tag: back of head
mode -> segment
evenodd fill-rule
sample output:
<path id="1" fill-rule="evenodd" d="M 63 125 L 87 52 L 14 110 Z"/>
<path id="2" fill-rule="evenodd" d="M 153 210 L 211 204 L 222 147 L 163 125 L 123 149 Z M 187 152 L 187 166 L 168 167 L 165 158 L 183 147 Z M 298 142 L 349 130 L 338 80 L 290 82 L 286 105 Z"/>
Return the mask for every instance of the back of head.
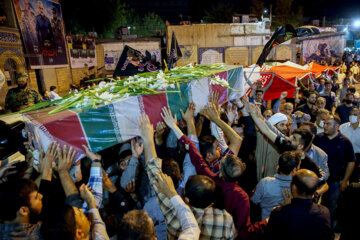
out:
<path id="1" fill-rule="evenodd" d="M 164 159 L 162 162 L 162 171 L 169 176 L 170 176 L 174 184 L 175 188 L 177 188 L 180 180 L 181 178 L 181 174 L 180 169 L 178 164 L 175 160 L 171 159 Z"/>
<path id="2" fill-rule="evenodd" d="M 22 206 L 26 206 L 30 207 L 30 194 L 38 189 L 36 184 L 32 180 L 24 179 L 19 179 L 19 180 L 7 182 L 0 185 L 0 221 L 11 221 L 15 219 L 19 210 Z"/>
<path id="3" fill-rule="evenodd" d="M 238 179 L 243 173 L 246 169 L 246 167 L 244 163 L 237 157 L 231 154 L 227 154 L 221 161 L 221 165 L 220 170 L 225 181 L 232 182 L 234 182 L 238 180 Z"/>
<path id="4" fill-rule="evenodd" d="M 316 112 L 316 116 L 327 115 L 329 115 L 329 111 L 326 109 L 320 109 Z"/>
<path id="5" fill-rule="evenodd" d="M 208 152 L 213 152 L 214 145 L 213 145 L 215 140 L 217 139 L 211 135 L 205 135 L 204 137 L 203 135 L 199 141 L 200 152 L 204 159 L 206 159 L 206 156 Z"/>
<path id="6" fill-rule="evenodd" d="M 215 202 L 215 190 L 216 188 L 214 180 L 206 176 L 202 175 L 192 175 L 194 176 L 189 177 L 185 187 L 185 195 L 189 200 L 189 204 L 194 207 L 199 208 L 205 208 Z"/>
<path id="7" fill-rule="evenodd" d="M 288 175 L 294 170 L 292 169 L 296 169 L 299 165 L 301 158 L 298 152 L 294 151 L 288 151 L 283 153 L 282 153 L 279 158 L 278 165 L 278 172 L 284 174 L 284 175 Z"/>
<path id="8" fill-rule="evenodd" d="M 50 86 L 50 91 L 54 91 L 56 88 L 56 86 Z"/>
<path id="9" fill-rule="evenodd" d="M 300 143 L 301 144 L 303 145 L 303 149 L 305 149 L 312 143 L 313 135 L 308 129 L 297 129 L 295 130 L 294 130 L 293 134 L 297 134 L 301 136 Z"/>
<path id="10" fill-rule="evenodd" d="M 156 238 L 154 225 L 151 219 L 147 213 L 143 210 L 133 210 L 124 215 L 118 234 L 119 239 L 126 240 L 131 240 L 135 239 L 140 240 L 153 240 Z"/>
<path id="11" fill-rule="evenodd" d="M 53 239 L 57 240 L 71 240 L 75 239 L 76 233 L 76 228 L 75 213 L 72 207 L 67 205 L 65 205 L 63 210 L 58 220 L 57 225 L 55 228 Z"/>
<path id="12" fill-rule="evenodd" d="M 315 173 L 309 170 L 305 169 L 301 169 L 296 172 L 297 173 L 293 176 L 291 184 L 296 186 L 297 191 L 296 194 L 308 198 L 312 198 L 313 194 L 316 192 L 319 179 Z"/>
<path id="13" fill-rule="evenodd" d="M 312 122 L 308 121 L 305 121 L 300 123 L 300 128 L 303 126 L 308 126 L 311 132 L 314 136 L 317 134 L 317 129 L 316 125 Z"/>

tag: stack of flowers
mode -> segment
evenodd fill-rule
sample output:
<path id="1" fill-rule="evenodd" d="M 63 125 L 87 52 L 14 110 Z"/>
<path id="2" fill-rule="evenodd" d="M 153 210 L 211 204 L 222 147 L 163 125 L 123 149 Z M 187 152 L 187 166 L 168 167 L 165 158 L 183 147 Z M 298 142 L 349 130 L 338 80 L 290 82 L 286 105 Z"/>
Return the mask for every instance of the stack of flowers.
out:
<path id="1" fill-rule="evenodd" d="M 69 94 L 61 99 L 50 102 L 44 102 L 34 105 L 19 112 L 19 113 L 23 113 L 44 108 L 46 107 L 55 106 L 48 114 L 52 114 L 60 112 L 66 109 L 73 108 L 84 111 L 92 108 L 96 108 L 108 104 L 116 100 L 141 95 L 149 95 L 165 93 L 175 93 L 180 94 L 180 86 L 182 83 L 186 83 L 206 77 L 211 79 L 210 84 L 218 84 L 228 88 L 230 87 L 227 81 L 222 79 L 218 76 L 214 76 L 215 73 L 220 72 L 224 70 L 224 64 L 216 64 L 212 65 L 199 65 L 195 66 L 189 65 L 183 67 L 175 68 L 170 71 L 150 72 L 128 77 L 121 80 L 110 79 L 110 82 L 101 81 L 98 86 L 75 93 Z M 96 79 L 92 81 L 100 81 Z"/>

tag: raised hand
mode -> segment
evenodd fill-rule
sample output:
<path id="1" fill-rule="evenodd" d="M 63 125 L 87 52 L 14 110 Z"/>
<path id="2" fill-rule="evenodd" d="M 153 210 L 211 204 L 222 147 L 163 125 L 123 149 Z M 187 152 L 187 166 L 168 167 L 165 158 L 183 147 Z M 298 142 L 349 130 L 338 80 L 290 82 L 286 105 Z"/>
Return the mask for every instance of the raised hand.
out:
<path id="1" fill-rule="evenodd" d="M 6 166 L 1 166 L 0 169 L 0 178 L 6 177 L 17 172 L 15 164 L 18 162 L 13 162 L 11 163 L 4 165 Z"/>
<path id="2" fill-rule="evenodd" d="M 82 184 L 79 189 L 80 191 L 80 195 L 83 200 L 87 203 L 89 209 L 96 208 L 95 199 L 92 193 L 91 194 L 91 189 L 88 185 Z"/>
<path id="3" fill-rule="evenodd" d="M 76 152 L 71 146 L 69 150 L 67 150 L 67 146 L 65 144 L 62 150 L 61 149 L 59 145 L 57 147 L 57 156 L 59 161 L 58 162 L 57 170 L 59 173 L 62 172 L 67 172 L 70 170 L 73 160 L 75 156 Z"/>
<path id="4" fill-rule="evenodd" d="M 157 178 L 155 184 L 155 185 L 161 193 L 163 193 L 166 197 L 170 199 L 175 196 L 177 195 L 177 193 L 173 182 L 171 178 L 167 175 L 161 172 L 158 172 L 157 174 Z"/>
<path id="5" fill-rule="evenodd" d="M 44 173 L 44 171 L 50 171 L 56 164 L 55 159 L 56 161 L 56 152 L 57 144 L 54 142 L 52 142 L 49 146 L 47 150 L 46 154 L 44 154 L 42 148 L 39 149 L 40 153 L 39 164 L 39 171 L 40 173 Z"/>
<path id="6" fill-rule="evenodd" d="M 226 113 L 229 123 L 230 126 L 234 121 L 235 119 L 235 108 L 234 110 L 233 105 L 230 109 L 229 107 L 227 111 L 226 112 Z"/>
<path id="7" fill-rule="evenodd" d="M 154 135 L 154 130 L 152 125 L 150 122 L 149 118 L 146 114 L 142 114 L 139 119 L 138 122 L 140 130 L 140 132 L 141 136 L 144 141 L 153 141 Z"/>
<path id="8" fill-rule="evenodd" d="M 129 193 L 133 193 L 135 192 L 136 186 L 135 179 L 132 180 L 126 184 L 126 185 L 124 190 Z"/>
<path id="9" fill-rule="evenodd" d="M 280 99 L 284 99 L 288 94 L 288 93 L 289 92 L 285 91 L 281 93 L 280 98 Z"/>
<path id="10" fill-rule="evenodd" d="M 81 146 L 84 148 L 87 158 L 91 160 L 101 160 L 101 156 L 98 154 L 91 152 L 87 146 L 83 145 Z"/>
<path id="11" fill-rule="evenodd" d="M 173 129 L 177 127 L 177 118 L 176 113 L 173 118 L 170 108 L 164 107 L 162 110 L 162 111 L 161 115 L 166 124 L 169 128 Z"/>
<path id="12" fill-rule="evenodd" d="M 209 102 L 214 104 L 215 105 L 217 110 L 219 111 L 217 112 L 220 112 L 219 101 L 219 93 L 217 92 L 211 92 L 210 96 L 209 97 Z"/>
<path id="13" fill-rule="evenodd" d="M 113 183 L 112 183 L 107 174 L 105 170 L 103 169 L 102 168 L 103 176 L 103 189 L 110 192 L 110 193 L 114 193 L 117 189 Z"/>
<path id="14" fill-rule="evenodd" d="M 217 122 L 215 121 L 220 119 L 220 117 L 219 112 L 215 105 L 212 103 L 208 103 L 208 105 L 206 109 L 204 109 L 203 113 L 210 121 Z"/>
<path id="15" fill-rule="evenodd" d="M 131 140 L 131 144 L 132 156 L 138 158 L 139 158 L 139 157 L 142 153 L 144 149 L 143 143 L 140 143 L 137 138 L 136 140 L 135 138 Z"/>
<path id="16" fill-rule="evenodd" d="M 185 113 L 184 113 L 182 109 L 180 109 L 180 110 L 182 117 L 186 122 L 193 121 L 194 117 L 194 115 L 196 108 L 195 104 L 192 101 L 188 106 Z"/>

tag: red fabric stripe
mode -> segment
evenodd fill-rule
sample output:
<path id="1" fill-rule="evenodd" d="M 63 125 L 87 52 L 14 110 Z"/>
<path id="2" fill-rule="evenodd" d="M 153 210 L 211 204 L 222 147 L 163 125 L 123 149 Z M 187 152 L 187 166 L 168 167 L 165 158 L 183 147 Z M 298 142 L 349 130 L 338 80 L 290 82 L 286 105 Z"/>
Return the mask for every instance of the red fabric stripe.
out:
<path id="1" fill-rule="evenodd" d="M 168 107 L 167 100 L 167 94 L 163 93 L 165 94 L 149 95 L 139 96 L 139 103 L 141 110 L 142 113 L 146 113 L 149 117 L 150 120 L 154 127 L 155 128 L 158 122 L 162 122 L 163 121 L 160 114 L 162 112 L 162 108 L 164 107 Z M 179 97 L 179 102 L 180 100 L 180 95 Z"/>
<path id="2" fill-rule="evenodd" d="M 227 102 L 228 98 L 227 97 L 228 89 L 225 87 L 221 85 L 217 84 L 211 85 L 210 83 L 211 79 L 209 79 L 209 88 L 211 94 L 211 92 L 215 92 L 219 93 L 219 103 L 222 104 L 226 102 Z M 220 79 L 225 79 L 227 82 L 228 77 L 227 75 L 227 71 L 222 72 L 217 74 L 214 74 L 220 77 Z"/>

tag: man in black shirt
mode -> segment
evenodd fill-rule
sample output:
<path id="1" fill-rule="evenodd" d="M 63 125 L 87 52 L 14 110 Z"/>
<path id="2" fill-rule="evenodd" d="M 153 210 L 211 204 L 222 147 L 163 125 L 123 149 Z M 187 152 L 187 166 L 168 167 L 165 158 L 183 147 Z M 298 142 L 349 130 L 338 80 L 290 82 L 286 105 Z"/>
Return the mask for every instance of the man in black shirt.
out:
<path id="1" fill-rule="evenodd" d="M 299 106 L 296 110 L 296 111 L 300 111 L 304 113 L 308 114 L 311 116 L 311 120 L 312 122 L 314 121 L 316 116 L 315 117 L 316 106 L 315 106 L 318 95 L 318 93 L 314 91 L 313 92 L 309 92 L 309 94 L 307 98 L 307 100 L 305 104 Z"/>
<path id="2" fill-rule="evenodd" d="M 354 95 L 350 93 L 347 93 L 345 97 L 344 103 L 338 106 L 335 111 L 341 120 L 341 124 L 348 122 L 349 122 L 349 118 L 351 110 L 354 108 L 353 102 L 354 100 Z"/>
<path id="3" fill-rule="evenodd" d="M 350 177 L 353 171 L 355 164 L 355 156 L 352 144 L 346 137 L 339 132 L 340 121 L 339 117 L 335 116 L 329 116 L 325 122 L 324 129 L 324 133 L 318 134 L 314 140 L 314 144 L 320 148 L 327 153 L 328 157 L 328 164 L 330 175 L 328 179 L 329 191 L 325 194 L 323 199 L 325 204 L 329 209 L 331 214 L 332 220 L 332 227 L 334 228 L 336 223 L 334 216 L 334 212 L 336 208 L 338 199 L 342 191 L 344 191 L 348 185 Z"/>
<path id="4" fill-rule="evenodd" d="M 290 240 L 293 239 L 320 240 L 330 240 L 332 236 L 331 231 L 329 210 L 323 206 L 312 202 L 312 197 L 317 189 L 318 179 L 315 173 L 305 169 L 301 169 L 296 172 L 292 179 L 291 186 L 291 192 L 293 196 L 291 203 L 284 206 L 275 208 L 271 213 L 265 233 L 266 239 Z"/>

